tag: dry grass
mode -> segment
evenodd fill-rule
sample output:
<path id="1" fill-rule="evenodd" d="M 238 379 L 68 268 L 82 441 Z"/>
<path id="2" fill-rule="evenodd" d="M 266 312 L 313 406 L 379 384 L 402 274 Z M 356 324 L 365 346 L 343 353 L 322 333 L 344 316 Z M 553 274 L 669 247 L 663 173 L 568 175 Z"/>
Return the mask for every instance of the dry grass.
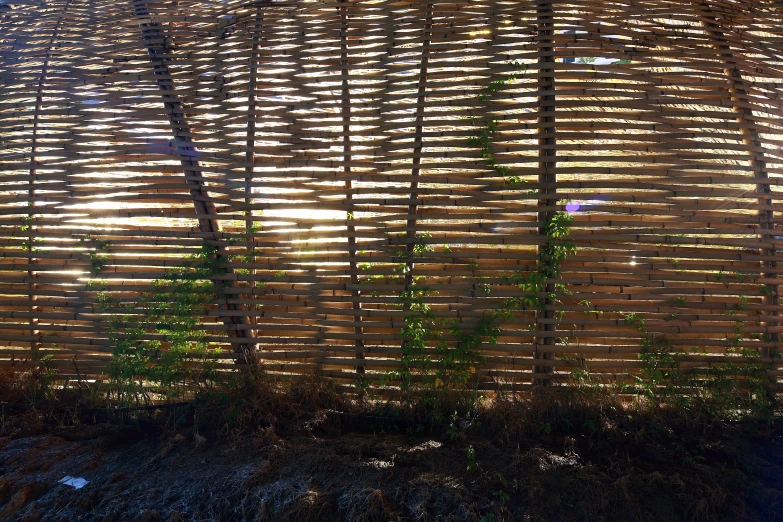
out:
<path id="1" fill-rule="evenodd" d="M 666 521 L 783 520 L 783 483 L 777 476 L 783 461 L 781 424 L 732 423 L 700 413 L 702 409 L 655 408 L 641 401 L 629 401 L 600 389 L 569 387 L 538 388 L 523 394 L 495 396 L 476 406 L 447 414 L 454 403 L 444 399 L 441 410 L 357 401 L 326 378 L 279 378 L 258 371 L 213 384 L 182 406 L 158 410 L 124 411 L 95 422 L 96 394 L 83 391 L 33 391 L 42 401 L 27 412 L 9 406 L 30 398 L 31 386 L 41 386 L 32 375 L 16 375 L 0 383 L 6 411 L 0 458 L 8 468 L 0 481 L 0 518 L 88 520 L 97 513 L 101 519 L 136 520 L 375 521 L 510 521 L 591 520 Z M 88 496 L 77 501 L 55 481 L 75 469 L 93 482 Z"/>

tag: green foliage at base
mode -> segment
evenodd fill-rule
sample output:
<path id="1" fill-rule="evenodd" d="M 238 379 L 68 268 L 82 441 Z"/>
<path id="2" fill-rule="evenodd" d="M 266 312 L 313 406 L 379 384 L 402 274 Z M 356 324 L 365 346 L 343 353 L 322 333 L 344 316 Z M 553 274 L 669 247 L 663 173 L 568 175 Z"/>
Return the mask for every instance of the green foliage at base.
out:
<path id="1" fill-rule="evenodd" d="M 469 408 L 472 398 L 470 382 L 477 373 L 482 361 L 480 347 L 484 342 L 495 343 L 501 329 L 483 318 L 474 329 L 467 330 L 457 321 L 450 322 L 435 315 L 426 298 L 437 295 L 435 290 L 426 284 L 423 277 L 411 277 L 412 283 L 399 294 L 399 305 L 406 313 L 401 331 L 401 367 L 382 376 L 382 384 L 396 384 L 399 388 L 401 401 L 409 406 L 419 404 L 432 413 L 455 407 L 461 409 Z M 410 252 L 398 252 L 397 256 L 404 260 L 397 267 L 399 281 L 403 281 L 413 259 L 425 257 L 432 249 L 424 243 L 423 236 Z"/>
<path id="2" fill-rule="evenodd" d="M 708 367 L 685 371 L 681 365 L 692 354 L 699 353 L 697 348 L 689 351 L 678 349 L 666 335 L 653 335 L 648 332 L 642 317 L 638 313 L 625 314 L 625 322 L 635 327 L 641 336 L 641 352 L 639 356 L 644 365 L 640 375 L 636 377 L 638 390 L 654 404 L 661 404 L 683 409 L 704 408 L 710 416 L 731 419 L 751 419 L 771 421 L 775 412 L 775 395 L 771 389 L 768 374 L 772 367 L 771 363 L 763 361 L 757 349 L 740 345 L 747 340 L 741 333 L 742 322 L 735 321 L 734 335 L 730 337 L 725 357 L 710 363 Z M 736 310 L 744 309 L 742 302 Z"/>
<path id="3" fill-rule="evenodd" d="M 199 253 L 187 259 L 181 268 L 167 272 L 163 278 L 154 281 L 138 302 L 126 303 L 106 292 L 98 293 L 98 303 L 105 313 L 106 329 L 113 357 L 109 370 L 110 377 L 117 387 L 117 393 L 147 396 L 149 384 L 159 385 L 170 396 L 176 396 L 184 392 L 187 384 L 204 384 L 214 372 L 215 359 L 220 353 L 220 349 L 209 344 L 202 322 L 207 308 L 217 300 L 222 288 L 215 284 L 215 278 L 225 271 L 217 265 L 216 249 L 205 245 Z"/>
<path id="4" fill-rule="evenodd" d="M 478 396 L 472 385 L 476 383 L 483 359 L 483 350 L 496 344 L 503 331 L 502 324 L 514 319 L 516 313 L 528 311 L 538 314 L 561 302 L 561 297 L 571 293 L 560 281 L 562 262 L 576 251 L 574 245 L 567 240 L 573 218 L 564 212 L 555 212 L 550 215 L 544 228 L 547 233 L 534 271 L 507 274 L 505 283 L 513 285 L 523 292 L 523 296 L 505 299 L 501 309 L 489 312 L 473 325 L 458 321 L 448 321 L 436 315 L 426 298 L 437 295 L 437 291 L 427 284 L 424 277 L 413 277 L 411 285 L 400 294 L 399 304 L 406 313 L 401 333 L 402 366 L 385 374 L 381 384 L 396 384 L 401 389 L 401 400 L 410 405 L 416 403 L 423 405 L 425 409 L 442 417 L 444 412 L 455 407 L 462 410 L 470 409 Z M 425 257 L 432 250 L 421 240 L 410 253 L 398 252 L 397 256 L 403 259 L 397 269 L 402 274 L 409 270 L 413 259 Z M 557 318 L 562 318 L 562 314 L 554 313 Z M 491 293 L 491 285 L 484 290 Z"/>

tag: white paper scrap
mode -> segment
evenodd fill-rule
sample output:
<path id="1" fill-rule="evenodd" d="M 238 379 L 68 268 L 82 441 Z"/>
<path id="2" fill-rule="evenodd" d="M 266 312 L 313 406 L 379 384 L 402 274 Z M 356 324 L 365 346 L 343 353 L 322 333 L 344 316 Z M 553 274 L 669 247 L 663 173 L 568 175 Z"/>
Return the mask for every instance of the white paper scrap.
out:
<path id="1" fill-rule="evenodd" d="M 76 489 L 80 489 L 90 482 L 82 478 L 72 477 L 70 476 L 66 476 L 58 482 L 60 483 L 74 487 Z"/>

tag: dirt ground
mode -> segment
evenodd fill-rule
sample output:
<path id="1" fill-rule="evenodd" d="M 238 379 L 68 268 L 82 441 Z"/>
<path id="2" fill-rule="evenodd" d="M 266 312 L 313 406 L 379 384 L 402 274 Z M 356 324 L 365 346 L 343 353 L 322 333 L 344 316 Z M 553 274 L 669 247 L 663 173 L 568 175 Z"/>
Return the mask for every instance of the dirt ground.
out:
<path id="1" fill-rule="evenodd" d="M 82 426 L 36 435 L 14 435 L 0 439 L 0 516 L 1 520 L 54 521 L 162 520 L 339 521 L 568 521 L 783 520 L 783 437 L 779 432 L 760 436 L 729 429 L 702 440 L 685 443 L 675 436 L 627 434 L 601 438 L 585 434 L 542 433 L 539 437 L 521 439 L 510 445 L 469 431 L 440 435 L 418 427 L 411 434 L 382 429 L 348 429 L 340 426 L 302 431 L 282 438 L 270 429 L 242 438 L 202 437 L 191 430 L 155 432 L 136 422 L 118 427 Z M 68 475 L 90 481 L 80 489 L 58 482 Z"/>

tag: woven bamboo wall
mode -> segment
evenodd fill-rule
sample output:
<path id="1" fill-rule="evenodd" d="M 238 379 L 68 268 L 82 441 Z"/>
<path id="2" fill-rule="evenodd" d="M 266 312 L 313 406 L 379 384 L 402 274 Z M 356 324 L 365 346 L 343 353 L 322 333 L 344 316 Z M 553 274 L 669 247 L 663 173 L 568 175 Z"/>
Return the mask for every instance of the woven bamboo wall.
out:
<path id="1" fill-rule="evenodd" d="M 651 335 L 666 334 L 676 347 L 698 349 L 689 366 L 704 366 L 723 359 L 739 328 L 743 346 L 757 348 L 767 362 L 779 346 L 778 258 L 780 213 L 783 53 L 783 7 L 774 1 L 446 1 L 347 0 L 284 2 L 99 0 L 0 0 L 0 357 L 5 363 L 53 353 L 63 374 L 101 374 L 110 358 L 96 300 L 97 288 L 129 301 L 206 241 L 252 260 L 232 263 L 228 302 L 211 310 L 204 324 L 214 341 L 228 347 L 257 345 L 268 367 L 297 373 L 317 367 L 348 382 L 360 371 L 370 380 L 398 365 L 405 312 L 398 298 L 406 283 L 397 270 L 417 242 L 430 246 L 412 265 L 412 273 L 438 292 L 426 297 L 436 315 L 469 327 L 521 291 L 507 282 L 509 272 L 534 270 L 542 215 L 567 207 L 575 219 L 571 235 L 578 252 L 566 260 L 563 279 L 573 294 L 561 305 L 565 318 L 519 311 L 494 346 L 485 346 L 482 383 L 530 383 L 535 377 L 564 381 L 580 357 L 597 379 L 627 381 L 641 368 L 639 334 L 622 316 L 639 313 Z M 466 141 L 491 119 L 499 120 L 492 147 L 496 158 L 527 183 L 513 185 L 493 171 Z M 520 78 L 481 103 L 477 96 L 492 80 L 511 73 L 510 60 L 526 65 Z M 108 258 L 100 273 L 90 273 L 97 245 L 104 245 Z M 545 352 L 554 373 L 533 374 Z"/>

